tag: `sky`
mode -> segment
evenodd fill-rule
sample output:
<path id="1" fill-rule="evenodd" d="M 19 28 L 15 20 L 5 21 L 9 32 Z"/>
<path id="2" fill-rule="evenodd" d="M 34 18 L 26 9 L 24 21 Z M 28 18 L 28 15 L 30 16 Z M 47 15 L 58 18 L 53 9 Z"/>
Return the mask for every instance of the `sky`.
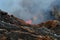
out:
<path id="1" fill-rule="evenodd" d="M 58 0 L 0 0 L 0 9 L 9 13 L 10 14 L 12 14 L 21 19 L 26 20 L 24 21 L 31 20 L 33 21 L 33 24 L 38 23 L 44 22 L 48 20 L 52 20 L 53 18 L 50 14 L 49 12 L 53 6 L 51 5 L 55 5 L 59 4 L 60 1 Z"/>

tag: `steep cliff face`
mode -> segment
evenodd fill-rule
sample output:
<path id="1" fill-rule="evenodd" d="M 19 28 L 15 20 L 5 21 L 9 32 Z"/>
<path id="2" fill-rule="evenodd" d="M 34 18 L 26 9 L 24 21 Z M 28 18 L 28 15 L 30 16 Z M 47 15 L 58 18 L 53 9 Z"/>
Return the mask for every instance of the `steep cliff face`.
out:
<path id="1" fill-rule="evenodd" d="M 29 24 L 27 23 L 23 20 L 16 17 L 12 15 L 8 15 L 8 13 L 0 10 L 0 40 L 60 40 L 59 37 L 60 39 L 60 27 L 59 23 L 60 23 L 58 20 L 52 20 L 38 24 Z M 58 30 L 58 28 L 59 28 L 59 29 Z M 58 36 L 58 34 L 59 34 L 59 35 Z"/>

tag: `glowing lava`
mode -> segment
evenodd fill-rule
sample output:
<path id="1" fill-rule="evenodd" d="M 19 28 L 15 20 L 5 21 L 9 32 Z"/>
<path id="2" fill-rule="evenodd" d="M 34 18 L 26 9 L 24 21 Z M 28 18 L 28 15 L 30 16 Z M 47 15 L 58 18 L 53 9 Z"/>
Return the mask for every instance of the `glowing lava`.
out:
<path id="1" fill-rule="evenodd" d="M 26 23 L 28 24 L 32 24 L 32 20 L 27 20 Z"/>

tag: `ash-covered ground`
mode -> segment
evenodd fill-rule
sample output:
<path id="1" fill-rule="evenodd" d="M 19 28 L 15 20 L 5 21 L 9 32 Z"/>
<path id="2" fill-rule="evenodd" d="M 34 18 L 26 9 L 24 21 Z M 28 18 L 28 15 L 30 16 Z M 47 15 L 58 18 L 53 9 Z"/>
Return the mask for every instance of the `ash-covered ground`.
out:
<path id="1" fill-rule="evenodd" d="M 13 15 L 9 15 L 8 13 L 1 10 L 0 11 L 0 40 L 60 40 L 60 20 L 51 20 L 37 24 L 29 24 L 27 23 L 23 20 L 18 18 Z M 55 14 L 55 11 L 54 12 Z"/>

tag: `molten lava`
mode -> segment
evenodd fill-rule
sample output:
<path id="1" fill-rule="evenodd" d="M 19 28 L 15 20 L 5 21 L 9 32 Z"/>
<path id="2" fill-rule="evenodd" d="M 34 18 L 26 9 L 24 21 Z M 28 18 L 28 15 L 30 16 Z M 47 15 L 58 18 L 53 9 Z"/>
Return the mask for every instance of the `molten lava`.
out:
<path id="1" fill-rule="evenodd" d="M 30 19 L 25 22 L 28 24 L 32 24 L 32 19 L 31 21 Z"/>

